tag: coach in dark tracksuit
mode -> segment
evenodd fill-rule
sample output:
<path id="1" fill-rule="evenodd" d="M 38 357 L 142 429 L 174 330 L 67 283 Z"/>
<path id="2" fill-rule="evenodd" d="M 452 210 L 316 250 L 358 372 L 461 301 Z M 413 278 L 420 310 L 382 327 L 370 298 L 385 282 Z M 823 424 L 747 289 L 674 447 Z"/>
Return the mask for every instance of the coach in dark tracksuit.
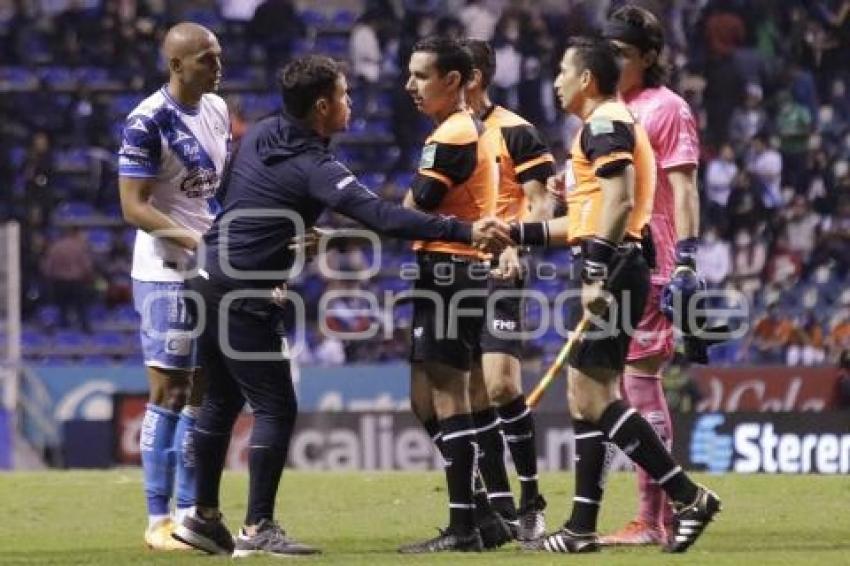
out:
<path id="1" fill-rule="evenodd" d="M 206 263 L 189 287 L 203 297 L 205 325 L 200 341 L 202 362 L 211 380 L 197 425 L 196 449 L 197 471 L 197 507 L 176 530 L 175 537 L 207 552 L 243 556 L 260 553 L 277 555 L 310 554 L 318 551 L 288 537 L 273 520 L 275 498 L 297 412 L 289 362 L 281 352 L 281 338 L 276 330 L 280 309 L 270 299 L 272 289 L 282 281 L 281 271 L 291 268 L 295 259 L 287 244 L 302 230 L 310 228 L 326 208 L 345 214 L 384 234 L 405 239 L 444 240 L 498 247 L 510 243 L 507 226 L 491 218 L 468 224 L 452 218 L 428 215 L 386 202 L 367 189 L 328 151 L 329 136 L 347 127 L 350 113 L 346 79 L 332 59 L 308 55 L 289 64 L 281 74 L 281 88 L 287 112 L 261 120 L 244 137 L 223 183 L 224 209 L 206 236 Z M 219 513 L 219 486 L 232 427 L 246 400 L 254 412 L 249 458 L 250 488 L 245 524 L 234 542 Z M 303 227 L 293 220 L 294 215 L 303 220 Z"/>

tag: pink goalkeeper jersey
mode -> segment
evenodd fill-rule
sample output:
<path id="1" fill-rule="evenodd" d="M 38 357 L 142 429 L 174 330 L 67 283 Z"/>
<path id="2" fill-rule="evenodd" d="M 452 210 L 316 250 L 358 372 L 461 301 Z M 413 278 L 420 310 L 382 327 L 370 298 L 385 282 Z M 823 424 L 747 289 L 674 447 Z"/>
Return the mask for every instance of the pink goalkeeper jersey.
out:
<path id="1" fill-rule="evenodd" d="M 673 192 L 667 177 L 665 170 L 687 164 L 697 165 L 699 157 L 699 142 L 695 120 L 687 103 L 678 95 L 666 87 L 658 87 L 636 91 L 623 98 L 631 112 L 646 131 L 655 154 L 657 166 L 657 183 L 651 220 L 650 224 L 656 249 L 656 268 L 651 276 L 654 284 L 666 284 L 675 266 L 675 245 L 677 238 L 675 227 L 675 204 Z"/>

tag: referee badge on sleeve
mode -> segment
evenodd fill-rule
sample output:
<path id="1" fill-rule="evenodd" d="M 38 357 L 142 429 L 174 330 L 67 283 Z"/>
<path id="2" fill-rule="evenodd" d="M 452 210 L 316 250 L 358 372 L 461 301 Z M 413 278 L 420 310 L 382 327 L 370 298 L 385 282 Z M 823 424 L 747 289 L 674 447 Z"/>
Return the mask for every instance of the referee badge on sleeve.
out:
<path id="1" fill-rule="evenodd" d="M 437 146 L 436 144 L 428 144 L 424 146 L 422 151 L 419 168 L 422 169 L 428 169 L 434 166 L 436 154 Z"/>

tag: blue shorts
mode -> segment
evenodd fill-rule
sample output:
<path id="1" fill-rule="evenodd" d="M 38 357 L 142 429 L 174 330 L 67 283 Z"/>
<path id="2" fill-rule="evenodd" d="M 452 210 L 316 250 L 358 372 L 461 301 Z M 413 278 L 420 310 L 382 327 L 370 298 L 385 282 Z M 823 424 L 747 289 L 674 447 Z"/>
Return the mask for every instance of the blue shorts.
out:
<path id="1" fill-rule="evenodd" d="M 195 305 L 182 294 L 186 289 L 184 282 L 144 282 L 133 279 L 133 293 L 135 309 L 141 316 L 140 337 L 145 366 L 167 369 L 191 370 L 198 367 L 197 356 L 197 341 L 194 337 L 197 316 Z"/>

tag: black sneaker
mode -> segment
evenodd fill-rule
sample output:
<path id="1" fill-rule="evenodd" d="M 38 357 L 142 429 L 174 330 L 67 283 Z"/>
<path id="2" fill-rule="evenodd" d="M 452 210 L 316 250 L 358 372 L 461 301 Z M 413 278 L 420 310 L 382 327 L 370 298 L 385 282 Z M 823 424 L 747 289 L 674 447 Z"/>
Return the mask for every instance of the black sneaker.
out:
<path id="1" fill-rule="evenodd" d="M 546 502 L 542 495 L 538 494 L 535 498 L 522 505 L 518 511 L 518 525 L 516 538 L 520 541 L 532 541 L 541 538 L 545 533 L 545 519 L 543 511 L 546 509 Z"/>
<path id="2" fill-rule="evenodd" d="M 285 531 L 274 521 L 268 519 L 262 519 L 257 526 L 257 533 L 253 536 L 247 536 L 242 530 L 236 540 L 232 556 L 236 558 L 240 558 L 258 555 L 281 556 L 299 556 L 319 554 L 320 550 L 314 547 L 298 542 L 286 535 Z"/>
<path id="3" fill-rule="evenodd" d="M 491 510 L 491 512 L 476 520 L 476 525 L 479 531 L 484 549 L 492 549 L 500 547 L 514 539 L 509 524 L 497 513 Z"/>
<path id="4" fill-rule="evenodd" d="M 406 554 L 418 554 L 450 551 L 461 552 L 481 552 L 484 548 L 480 534 L 477 528 L 469 534 L 463 535 L 457 534 L 448 529 L 445 530 L 439 529 L 440 535 L 432 539 L 416 543 L 405 545 L 399 548 L 399 553 Z"/>
<path id="5" fill-rule="evenodd" d="M 563 526 L 561 529 L 550 534 L 529 542 L 523 543 L 523 549 L 559 553 L 583 553 L 596 552 L 600 550 L 599 536 L 595 533 L 575 533 Z"/>
<path id="6" fill-rule="evenodd" d="M 676 553 L 684 553 L 699 538 L 708 524 L 721 509 L 721 501 L 715 493 L 703 486 L 699 486 L 695 501 L 689 505 L 680 505 L 676 507 L 673 519 L 673 531 L 669 533 L 667 545 L 663 548 L 665 552 Z"/>
<path id="7" fill-rule="evenodd" d="M 195 509 L 185 516 L 183 520 L 172 533 L 172 537 L 197 549 L 213 554 L 230 555 L 235 547 L 232 535 L 224 523 L 222 514 L 218 513 L 215 518 L 205 519 L 199 516 Z"/>

